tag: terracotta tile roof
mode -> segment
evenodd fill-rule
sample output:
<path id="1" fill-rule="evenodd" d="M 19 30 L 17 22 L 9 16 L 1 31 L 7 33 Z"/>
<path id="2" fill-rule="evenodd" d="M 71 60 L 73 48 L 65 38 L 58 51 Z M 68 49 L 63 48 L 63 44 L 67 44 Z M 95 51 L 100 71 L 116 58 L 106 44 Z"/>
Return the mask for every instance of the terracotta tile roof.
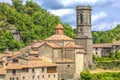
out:
<path id="1" fill-rule="evenodd" d="M 5 75 L 6 74 L 6 70 L 4 68 L 0 68 L 0 75 Z"/>
<path id="2" fill-rule="evenodd" d="M 81 46 L 77 45 L 73 42 L 68 43 L 66 46 L 65 44 L 65 48 L 84 48 Z"/>
<path id="3" fill-rule="evenodd" d="M 119 46 L 120 45 L 120 41 L 115 41 L 115 43 L 114 41 L 112 45 L 117 46 Z"/>
<path id="4" fill-rule="evenodd" d="M 34 56 L 28 56 L 28 59 L 31 60 L 43 60 L 39 58 Z"/>
<path id="5" fill-rule="evenodd" d="M 60 24 L 58 24 L 56 28 L 62 28 L 63 30 L 63 26 Z"/>
<path id="6" fill-rule="evenodd" d="M 44 44 L 44 42 L 40 43 L 41 42 L 39 42 L 35 43 L 32 47 L 37 48 Z"/>
<path id="7" fill-rule="evenodd" d="M 46 67 L 57 66 L 57 65 L 50 62 L 42 61 L 44 60 L 31 60 L 33 61 L 29 61 L 28 65 L 25 65 L 21 68 L 29 68 L 42 67 Z"/>
<path id="8" fill-rule="evenodd" d="M 81 51 L 80 49 L 77 53 L 79 54 L 80 53 L 88 53 L 83 49 Z"/>
<path id="9" fill-rule="evenodd" d="M 51 67 L 55 66 L 53 67 L 57 66 L 57 65 L 50 62 L 48 62 L 44 61 L 40 59 L 38 60 L 29 60 L 27 65 L 13 64 L 8 64 L 5 68 L 5 69 L 10 70 L 14 69 L 12 70 L 16 69 L 14 70 L 18 69 L 17 70 L 19 69 L 26 68 L 31 68 L 44 67 L 49 67 L 53 66 Z"/>
<path id="10" fill-rule="evenodd" d="M 68 40 L 69 41 L 73 40 L 73 39 L 65 35 L 61 34 L 55 34 L 51 36 L 44 40 L 47 41 L 51 40 L 56 41 L 60 40 L 60 41 L 64 40 Z"/>
<path id="11" fill-rule="evenodd" d="M 106 43 L 102 44 L 93 44 L 94 49 L 95 48 L 99 48 L 100 47 L 101 48 L 112 47 L 112 44 L 110 43 Z"/>
<path id="12" fill-rule="evenodd" d="M 50 47 L 55 48 L 60 48 L 62 47 L 54 43 L 45 43 L 48 44 Z"/>
<path id="13" fill-rule="evenodd" d="M 39 51 L 32 51 L 34 50 L 30 51 L 30 54 L 36 54 L 37 56 L 38 52 Z"/>
<path id="14" fill-rule="evenodd" d="M 0 62 L 3 62 L 4 61 L 3 58 L 0 57 Z"/>
<path id="15" fill-rule="evenodd" d="M 5 69 L 9 69 L 11 70 L 14 69 L 12 70 L 17 69 L 22 69 L 22 66 L 18 64 L 8 64 L 5 68 Z"/>
<path id="16" fill-rule="evenodd" d="M 60 63 L 71 63 L 75 62 L 75 61 L 68 59 L 60 59 L 55 62 Z"/>

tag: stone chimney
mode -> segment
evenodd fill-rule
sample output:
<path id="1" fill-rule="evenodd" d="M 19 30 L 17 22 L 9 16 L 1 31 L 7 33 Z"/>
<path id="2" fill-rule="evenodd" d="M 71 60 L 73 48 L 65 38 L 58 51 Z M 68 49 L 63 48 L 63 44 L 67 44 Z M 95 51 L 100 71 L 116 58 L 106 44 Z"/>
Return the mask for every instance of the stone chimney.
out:
<path id="1" fill-rule="evenodd" d="M 64 34 L 64 29 L 62 25 L 60 24 L 58 24 L 56 28 L 56 34 Z"/>

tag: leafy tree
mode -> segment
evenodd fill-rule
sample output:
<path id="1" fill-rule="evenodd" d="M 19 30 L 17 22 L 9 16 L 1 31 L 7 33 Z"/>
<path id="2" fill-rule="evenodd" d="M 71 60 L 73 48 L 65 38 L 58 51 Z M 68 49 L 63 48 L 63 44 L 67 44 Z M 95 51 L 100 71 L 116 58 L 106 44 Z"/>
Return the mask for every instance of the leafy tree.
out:
<path id="1" fill-rule="evenodd" d="M 114 58 L 115 56 L 114 57 L 114 52 L 112 51 L 110 51 L 109 56 L 109 58 Z"/>
<path id="2" fill-rule="evenodd" d="M 84 72 L 81 72 L 81 80 L 92 80 L 92 77 L 89 71 L 88 70 Z"/>
<path id="3" fill-rule="evenodd" d="M 120 59 L 120 51 L 118 51 L 116 55 L 116 58 L 119 59 Z"/>

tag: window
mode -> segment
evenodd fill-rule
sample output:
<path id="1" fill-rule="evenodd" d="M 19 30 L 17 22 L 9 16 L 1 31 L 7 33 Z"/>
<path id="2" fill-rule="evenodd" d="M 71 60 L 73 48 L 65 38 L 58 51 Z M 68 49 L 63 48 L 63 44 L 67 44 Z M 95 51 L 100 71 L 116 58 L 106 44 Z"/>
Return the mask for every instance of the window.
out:
<path id="1" fill-rule="evenodd" d="M 48 78 L 50 78 L 50 75 L 48 75 Z"/>
<path id="2" fill-rule="evenodd" d="M 83 23 L 83 15 L 81 13 L 80 16 L 81 23 Z"/>
<path id="3" fill-rule="evenodd" d="M 42 68 L 42 72 L 44 72 L 44 68 Z"/>
<path id="4" fill-rule="evenodd" d="M 31 77 L 34 79 L 34 76 Z"/>
<path id="5" fill-rule="evenodd" d="M 44 78 L 44 74 L 42 77 Z"/>
<path id="6" fill-rule="evenodd" d="M 13 70 L 12 73 L 14 75 L 16 75 L 16 70 Z"/>
<path id="7" fill-rule="evenodd" d="M 38 78 L 39 80 L 39 76 L 38 74 Z"/>
<path id="8" fill-rule="evenodd" d="M 32 69 L 32 73 L 34 73 L 34 69 Z"/>
<path id="9" fill-rule="evenodd" d="M 30 70 L 28 68 L 24 68 L 23 70 L 22 68 L 22 72 L 28 72 Z"/>
<path id="10" fill-rule="evenodd" d="M 10 80 L 14 80 L 14 77 L 10 77 Z"/>
<path id="11" fill-rule="evenodd" d="M 47 69 L 47 73 L 56 73 L 57 72 L 56 67 L 48 67 Z"/>
<path id="12" fill-rule="evenodd" d="M 19 80 L 18 76 L 16 79 L 17 80 Z"/>
<path id="13" fill-rule="evenodd" d="M 67 67 L 70 67 L 70 65 L 67 65 Z"/>
<path id="14" fill-rule="evenodd" d="M 23 80 L 26 78 L 24 77 L 23 75 Z"/>
<path id="15" fill-rule="evenodd" d="M 82 28 L 80 28 L 81 33 L 82 32 Z"/>
<path id="16" fill-rule="evenodd" d="M 56 77 L 55 73 L 54 75 L 54 79 Z"/>
<path id="17" fill-rule="evenodd" d="M 18 63 L 18 59 L 13 59 L 13 63 Z"/>

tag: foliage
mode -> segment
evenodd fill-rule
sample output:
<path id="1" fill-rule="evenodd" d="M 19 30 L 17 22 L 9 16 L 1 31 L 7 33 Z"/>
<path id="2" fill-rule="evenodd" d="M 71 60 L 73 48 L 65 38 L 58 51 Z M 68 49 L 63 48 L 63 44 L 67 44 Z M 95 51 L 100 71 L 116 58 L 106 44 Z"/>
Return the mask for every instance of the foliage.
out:
<path id="1" fill-rule="evenodd" d="M 112 61 L 117 59 L 114 57 L 108 58 L 110 57 L 94 57 L 94 61 L 98 62 L 107 61 Z"/>
<path id="2" fill-rule="evenodd" d="M 94 31 L 92 32 L 93 38 L 93 42 L 96 43 L 111 43 L 111 42 L 120 40 L 120 35 L 119 37 L 120 33 L 120 25 L 117 25 L 116 27 L 111 30 L 105 31 Z"/>
<path id="3" fill-rule="evenodd" d="M 96 66 L 97 68 L 106 69 L 115 69 L 113 68 L 119 69 L 120 67 L 120 61 L 116 60 L 112 61 L 108 61 L 96 62 Z"/>
<path id="4" fill-rule="evenodd" d="M 118 51 L 116 55 L 116 58 L 120 60 L 120 51 Z"/>
<path id="5" fill-rule="evenodd" d="M 92 77 L 89 71 L 87 70 L 88 71 L 81 72 L 80 76 L 81 74 L 81 80 L 92 80 Z"/>
<path id="6" fill-rule="evenodd" d="M 120 78 L 120 72 L 110 73 L 112 72 L 105 72 L 103 73 L 97 73 L 91 74 L 89 73 L 89 77 L 90 76 L 92 77 L 89 79 L 87 79 L 87 76 L 81 77 L 82 80 L 119 80 Z M 84 74 L 88 74 L 88 73 L 88 72 L 84 72 Z M 83 72 L 82 71 L 82 73 L 83 73 Z M 82 76 L 82 75 L 81 74 L 81 76 Z"/>
<path id="7" fill-rule="evenodd" d="M 12 5 L 11 5 L 7 3 L 0 3 L 0 33 L 1 31 L 0 38 L 0 50 L 1 52 L 7 49 L 11 50 L 15 50 L 20 48 L 27 44 L 32 40 L 42 40 L 50 36 L 55 33 L 55 28 L 58 23 L 64 24 L 63 25 L 65 29 L 65 34 L 73 38 L 75 35 L 74 31 L 70 25 L 66 23 L 63 23 L 61 22 L 59 17 L 54 15 L 50 13 L 44 9 L 41 8 L 38 4 L 31 1 L 26 1 L 26 2 L 23 6 L 23 4 L 22 0 L 12 0 Z M 12 34 L 11 29 L 13 29 L 13 28 L 21 34 L 19 34 L 22 40 L 22 42 L 17 41 L 14 37 L 13 38 L 14 34 Z"/>
<path id="8" fill-rule="evenodd" d="M 109 56 L 109 58 L 114 58 L 115 56 L 113 51 L 110 51 Z"/>

